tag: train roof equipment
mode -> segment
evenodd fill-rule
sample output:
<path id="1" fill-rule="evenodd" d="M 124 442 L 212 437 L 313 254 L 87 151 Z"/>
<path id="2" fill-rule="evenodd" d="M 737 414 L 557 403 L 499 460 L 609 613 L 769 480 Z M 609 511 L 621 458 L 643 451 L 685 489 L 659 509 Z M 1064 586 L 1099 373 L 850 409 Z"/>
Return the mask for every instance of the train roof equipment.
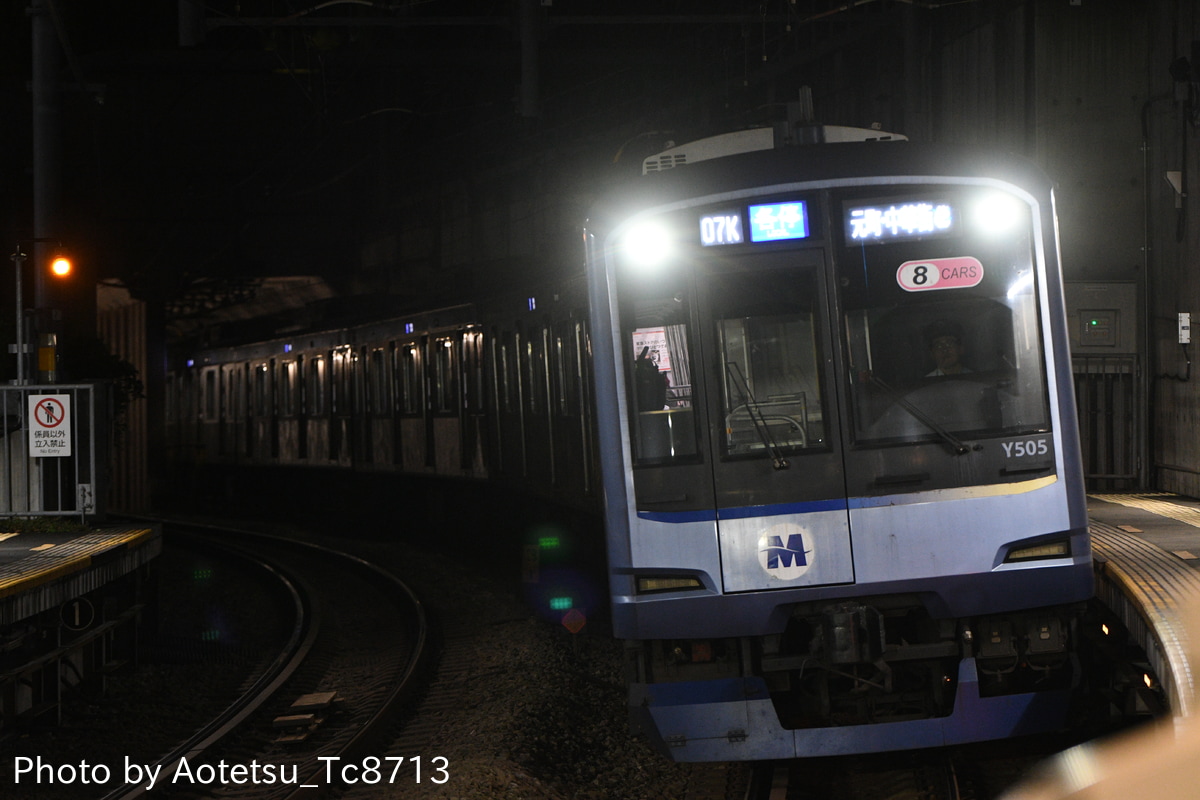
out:
<path id="1" fill-rule="evenodd" d="M 858 142 L 907 141 L 906 136 L 877 129 L 830 125 L 796 124 L 790 120 L 772 125 L 731 132 L 705 138 L 672 147 L 644 159 L 642 173 L 644 175 L 694 163 L 745 153 L 796 145 Z"/>

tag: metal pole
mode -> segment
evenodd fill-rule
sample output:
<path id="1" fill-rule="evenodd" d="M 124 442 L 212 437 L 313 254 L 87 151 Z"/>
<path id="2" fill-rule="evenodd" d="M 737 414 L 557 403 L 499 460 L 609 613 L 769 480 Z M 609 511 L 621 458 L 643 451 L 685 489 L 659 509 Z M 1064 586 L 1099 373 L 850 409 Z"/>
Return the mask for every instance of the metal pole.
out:
<path id="1" fill-rule="evenodd" d="M 520 5 L 519 30 L 521 53 L 521 73 L 519 111 L 522 118 L 531 119 L 539 116 L 539 46 L 538 35 L 539 21 L 537 0 L 521 0 Z"/>
<path id="2" fill-rule="evenodd" d="M 58 227 L 59 159 L 59 114 L 58 72 L 60 67 L 61 51 L 53 17 L 53 0 L 32 0 L 30 11 L 33 55 L 31 84 L 33 123 L 33 224 L 35 265 L 48 262 L 48 249 L 45 243 L 54 241 L 49 235 Z M 35 268 L 33 276 L 33 308 L 39 312 L 49 304 L 43 271 Z"/>
<path id="3" fill-rule="evenodd" d="M 24 362 L 24 330 L 22 286 L 22 279 L 23 265 L 27 257 L 18 246 L 11 258 L 15 265 L 15 290 L 16 342 L 15 346 L 16 352 L 17 374 L 16 385 L 25 385 Z"/>

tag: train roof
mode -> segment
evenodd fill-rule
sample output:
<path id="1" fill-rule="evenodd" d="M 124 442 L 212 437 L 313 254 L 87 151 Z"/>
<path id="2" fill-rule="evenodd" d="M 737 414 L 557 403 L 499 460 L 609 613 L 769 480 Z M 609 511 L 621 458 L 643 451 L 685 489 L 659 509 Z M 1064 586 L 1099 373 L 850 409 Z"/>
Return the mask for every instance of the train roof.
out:
<path id="1" fill-rule="evenodd" d="M 881 178 L 989 178 L 1015 183 L 1035 192 L 1048 191 L 1052 185 L 1045 173 L 1029 160 L 1005 151 L 968 146 L 940 145 L 899 140 L 794 145 L 737 154 L 650 173 L 631 180 L 605 195 L 593 208 L 592 220 L 610 224 L 639 211 L 695 197 L 721 194 L 758 187 L 806 182 L 842 183 Z"/>

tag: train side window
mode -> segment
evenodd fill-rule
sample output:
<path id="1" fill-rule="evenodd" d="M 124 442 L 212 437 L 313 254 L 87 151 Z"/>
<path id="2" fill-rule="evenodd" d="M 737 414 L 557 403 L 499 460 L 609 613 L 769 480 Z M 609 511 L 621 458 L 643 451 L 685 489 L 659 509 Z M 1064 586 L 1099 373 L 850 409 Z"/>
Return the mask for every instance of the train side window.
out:
<path id="1" fill-rule="evenodd" d="M 280 377 L 278 383 L 278 396 L 277 400 L 279 413 L 283 416 L 288 417 L 295 416 L 294 395 L 295 361 L 286 361 L 279 364 Z"/>
<path id="2" fill-rule="evenodd" d="M 306 392 L 307 411 L 310 415 L 317 416 L 325 414 L 325 382 L 326 360 L 324 356 L 316 356 L 312 359 L 308 373 Z"/>
<path id="3" fill-rule="evenodd" d="M 237 421 L 240 417 L 240 409 L 237 403 L 237 396 L 235 388 L 235 383 L 237 374 L 236 367 L 222 368 L 222 378 L 221 389 L 225 411 L 225 418 L 230 421 Z"/>
<path id="4" fill-rule="evenodd" d="M 345 412 L 343 405 L 344 398 L 345 356 L 343 352 L 336 349 L 329 355 L 327 381 L 328 412 L 335 416 Z"/>
<path id="5" fill-rule="evenodd" d="M 587 365 L 591 364 L 592 358 L 590 331 L 587 321 L 577 321 L 575 325 L 574 334 L 575 374 L 580 386 L 580 390 L 578 398 L 581 407 L 586 400 L 587 393 L 582 390 L 584 386 L 584 378 L 587 373 Z"/>
<path id="6" fill-rule="evenodd" d="M 402 398 L 403 393 L 402 388 L 402 356 L 399 343 L 393 341 L 388 344 L 386 356 L 389 366 L 387 394 L 388 400 L 388 405 L 384 412 L 389 414 L 401 412 Z"/>
<path id="7" fill-rule="evenodd" d="M 531 333 L 525 340 L 523 354 L 524 369 L 523 384 L 527 410 L 531 415 L 540 416 L 544 413 L 545 406 L 542 398 L 546 390 L 546 372 L 544 328 L 537 333 Z"/>
<path id="8" fill-rule="evenodd" d="M 332 399 L 330 409 L 333 414 L 346 416 L 352 413 L 350 403 L 352 396 L 351 389 L 352 371 L 354 355 L 348 347 L 338 348 L 333 352 L 331 361 L 332 373 L 330 380 Z"/>
<path id="9" fill-rule="evenodd" d="M 397 355 L 398 360 L 399 392 L 400 412 L 407 415 L 418 415 L 422 412 L 421 369 L 421 351 L 416 343 L 405 343 L 398 346 Z"/>
<path id="10" fill-rule="evenodd" d="M 164 393 L 164 411 L 165 417 L 168 422 L 173 424 L 177 422 L 178 405 L 176 395 L 179 390 L 179 384 L 174 373 L 168 373 L 165 378 Z"/>
<path id="11" fill-rule="evenodd" d="M 439 413 L 453 413 L 458 411 L 458 381 L 457 358 L 455 343 L 453 338 L 443 337 L 435 340 L 434 367 L 434 412 Z"/>
<path id="12" fill-rule="evenodd" d="M 489 383 L 487 389 L 489 393 L 493 410 L 497 412 L 503 409 L 503 386 L 505 382 L 502 371 L 503 367 L 499 332 L 493 328 L 490 334 L 486 339 L 487 360 L 490 365 Z"/>
<path id="13" fill-rule="evenodd" d="M 573 413 L 574 405 L 573 390 L 576 384 L 574 377 L 574 349 L 566 339 L 563 332 L 560 328 L 555 330 L 552 342 L 552 371 L 556 411 L 561 416 L 569 416 Z"/>
<path id="14" fill-rule="evenodd" d="M 370 353 L 367 365 L 368 375 L 369 408 L 371 413 L 378 416 L 386 415 L 391 405 L 389 394 L 390 383 L 387 379 L 387 368 L 386 353 L 383 348 L 373 348 Z"/>
<path id="15" fill-rule="evenodd" d="M 551 340 L 549 329 L 543 325 L 539 330 L 531 362 L 534 391 L 530 393 L 535 397 L 534 409 L 537 414 L 544 416 L 550 414 L 552 408 L 553 398 L 549 367 Z"/>
<path id="16" fill-rule="evenodd" d="M 204 388 L 204 410 L 203 415 L 206 420 L 216 420 L 216 400 L 217 396 L 216 373 L 216 369 L 210 369 L 205 373 Z"/>
<path id="17" fill-rule="evenodd" d="M 181 373 L 178 405 L 179 423 L 190 423 L 195 422 L 191 413 L 194 408 L 196 379 L 191 369 Z"/>
<path id="18" fill-rule="evenodd" d="M 278 378 L 280 373 L 277 368 L 277 362 L 272 358 L 267 365 L 266 381 L 267 385 L 266 406 L 264 410 L 267 415 L 278 415 L 279 411 L 278 401 L 279 402 Z"/>
<path id="19" fill-rule="evenodd" d="M 369 381 L 370 365 L 367 349 L 348 351 L 347 380 L 351 413 L 357 416 L 370 412 Z"/>
<path id="20" fill-rule="evenodd" d="M 574 322 L 570 346 L 572 368 L 570 379 L 572 384 L 571 393 L 573 400 L 573 414 L 580 416 L 586 415 L 588 400 L 590 396 L 589 373 L 588 367 L 592 362 L 591 349 L 590 330 L 586 321 L 581 320 Z"/>
<path id="21" fill-rule="evenodd" d="M 502 383 L 501 388 L 502 397 L 501 402 L 504 412 L 510 414 L 515 412 L 514 393 L 515 380 L 514 379 L 515 371 L 511 354 L 512 350 L 509 344 L 512 335 L 506 332 L 503 336 L 504 340 L 500 346 L 499 361 L 499 372 Z"/>
<path id="22" fill-rule="evenodd" d="M 367 349 L 354 349 L 346 351 L 346 361 L 347 372 L 346 381 L 348 389 L 347 398 L 349 412 L 357 416 L 371 412 L 369 392 L 370 374 L 370 362 Z"/>
<path id="23" fill-rule="evenodd" d="M 716 278 L 714 296 L 721 361 L 722 454 L 728 456 L 767 456 L 777 450 L 824 449 L 827 438 L 822 400 L 824 387 L 821 327 L 817 300 L 820 296 L 814 274 L 790 270 L 756 273 L 750 282 L 744 274 Z"/>
<path id="24" fill-rule="evenodd" d="M 692 366 L 690 354 L 689 302 L 685 291 L 675 291 L 676 287 L 664 287 L 661 293 L 646 291 L 640 296 L 627 298 L 622 308 L 629 413 L 632 451 L 636 465 L 694 462 L 699 457 L 699 442 L 692 398 Z"/>
<path id="25" fill-rule="evenodd" d="M 471 330 L 463 333 L 462 338 L 462 375 L 465 382 L 463 394 L 465 409 L 473 413 L 479 413 L 483 412 L 484 402 L 483 339 L 481 331 Z"/>
<path id="26" fill-rule="evenodd" d="M 267 415 L 269 398 L 268 383 L 268 368 L 266 364 L 259 364 L 254 367 L 253 386 L 253 412 L 255 416 L 263 417 Z"/>
<path id="27" fill-rule="evenodd" d="M 237 421 L 241 421 L 246 418 L 247 406 L 245 391 L 245 377 L 243 365 L 234 365 L 230 367 L 228 376 L 230 397 L 229 405 L 232 418 Z"/>
<path id="28" fill-rule="evenodd" d="M 302 355 L 297 357 L 295 364 L 294 379 L 294 387 L 295 406 L 299 415 L 305 415 L 307 412 L 306 387 L 306 378 L 305 357 Z"/>
<path id="29" fill-rule="evenodd" d="M 513 336 L 512 360 L 513 408 L 515 412 L 520 414 L 527 413 L 529 387 L 528 368 L 528 343 L 522 329 L 518 327 Z"/>

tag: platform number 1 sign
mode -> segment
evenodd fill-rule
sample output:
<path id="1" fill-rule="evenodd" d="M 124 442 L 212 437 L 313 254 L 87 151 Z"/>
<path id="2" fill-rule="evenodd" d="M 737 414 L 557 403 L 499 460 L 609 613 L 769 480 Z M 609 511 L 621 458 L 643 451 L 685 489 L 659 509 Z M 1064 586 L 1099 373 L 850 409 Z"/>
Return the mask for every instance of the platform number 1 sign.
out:
<path id="1" fill-rule="evenodd" d="M 59 395 L 30 395 L 28 399 L 29 403 L 29 448 L 31 457 L 64 457 L 72 455 L 71 417 L 70 412 L 70 396 L 65 394 Z"/>

